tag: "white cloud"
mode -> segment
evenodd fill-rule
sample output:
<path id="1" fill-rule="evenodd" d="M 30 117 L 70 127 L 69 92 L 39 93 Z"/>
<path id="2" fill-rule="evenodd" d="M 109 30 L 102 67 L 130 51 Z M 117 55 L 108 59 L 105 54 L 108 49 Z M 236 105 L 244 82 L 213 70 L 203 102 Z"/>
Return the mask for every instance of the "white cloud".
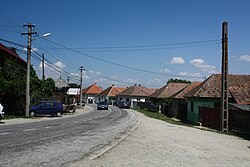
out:
<path id="1" fill-rule="evenodd" d="M 209 74 L 216 73 L 217 73 L 216 68 L 215 66 L 206 64 L 205 63 L 203 59 L 194 59 L 190 61 L 191 64 L 200 69 L 204 72 L 211 73 Z"/>
<path id="2" fill-rule="evenodd" d="M 181 76 L 192 77 L 201 77 L 201 74 L 199 73 L 193 73 L 183 72 L 179 72 L 180 77 Z"/>
<path id="3" fill-rule="evenodd" d="M 54 65 L 61 69 L 65 68 L 67 66 L 64 64 L 60 61 L 59 61 L 54 64 Z"/>
<path id="4" fill-rule="evenodd" d="M 184 64 L 184 59 L 181 57 L 173 57 L 171 61 L 170 60 L 170 64 Z"/>
<path id="5" fill-rule="evenodd" d="M 138 83 L 138 80 L 130 78 L 131 79 L 126 79 L 125 82 L 134 83 Z"/>
<path id="6" fill-rule="evenodd" d="M 250 55 L 244 55 L 240 56 L 239 60 L 243 61 L 250 62 Z"/>
<path id="7" fill-rule="evenodd" d="M 171 73 L 171 70 L 170 70 L 166 68 L 165 69 L 161 69 L 160 72 L 163 73 Z"/>

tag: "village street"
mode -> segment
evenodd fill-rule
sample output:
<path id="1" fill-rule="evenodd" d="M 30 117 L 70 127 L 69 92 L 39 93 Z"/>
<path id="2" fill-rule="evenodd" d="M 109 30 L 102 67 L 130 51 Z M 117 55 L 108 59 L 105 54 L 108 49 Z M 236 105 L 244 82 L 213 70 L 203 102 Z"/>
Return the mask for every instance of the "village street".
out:
<path id="1" fill-rule="evenodd" d="M 79 160 L 96 150 L 104 147 L 102 146 L 107 146 L 114 141 L 120 136 L 126 133 L 133 126 L 134 126 L 137 120 L 135 114 L 132 112 L 127 112 L 126 110 L 122 110 L 116 107 L 109 107 L 109 110 L 96 110 L 96 106 L 87 106 L 88 109 L 84 111 L 78 111 L 74 116 L 64 115 L 60 118 L 46 117 L 32 119 L 8 120 L 3 120 L 4 123 L 0 123 L 0 166 L 8 167 L 19 166 L 44 166 L 48 167 L 53 166 L 63 166 L 70 162 Z"/>
<path id="2" fill-rule="evenodd" d="M 234 166 L 249 167 L 250 161 L 250 141 L 239 138 L 234 136 L 230 136 L 189 127 L 174 125 L 161 121 L 146 117 L 142 114 L 135 112 L 141 122 L 138 128 L 119 144 L 100 157 L 94 159 L 91 156 L 87 159 L 82 160 L 69 165 L 71 167 L 76 167 L 87 166 L 98 167 L 102 166 L 109 167 L 111 166 L 116 167 L 120 166 L 149 167 L 161 166 L 164 167 L 188 166 L 207 167 L 205 166 L 214 167 L 229 166 L 236 167 Z"/>

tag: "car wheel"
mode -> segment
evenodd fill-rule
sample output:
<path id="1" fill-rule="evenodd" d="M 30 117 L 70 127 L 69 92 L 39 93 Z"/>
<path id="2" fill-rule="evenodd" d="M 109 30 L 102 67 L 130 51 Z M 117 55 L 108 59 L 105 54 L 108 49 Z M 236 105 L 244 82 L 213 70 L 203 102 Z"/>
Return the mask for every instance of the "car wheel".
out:
<path id="1" fill-rule="evenodd" d="M 62 115 L 62 113 L 61 112 L 57 112 L 56 115 L 57 117 L 61 117 Z"/>
<path id="2" fill-rule="evenodd" d="M 35 115 L 35 111 L 31 111 L 30 113 L 30 117 L 34 117 Z"/>

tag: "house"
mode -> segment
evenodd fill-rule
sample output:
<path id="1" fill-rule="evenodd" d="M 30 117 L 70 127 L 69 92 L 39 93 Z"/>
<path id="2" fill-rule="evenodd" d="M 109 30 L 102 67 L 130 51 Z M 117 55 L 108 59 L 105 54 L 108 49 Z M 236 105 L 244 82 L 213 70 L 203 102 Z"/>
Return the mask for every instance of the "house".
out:
<path id="1" fill-rule="evenodd" d="M 19 94 L 21 90 L 25 90 L 26 63 L 27 64 L 14 50 L 7 47 L 0 43 L 0 102 L 3 106 L 6 111 L 7 114 L 16 114 L 16 113 L 20 114 L 24 112 L 25 104 L 25 95 L 23 94 L 21 95 Z"/>
<path id="2" fill-rule="evenodd" d="M 67 92 L 67 97 L 66 104 L 71 104 L 78 103 L 80 100 L 80 88 L 69 88 Z"/>
<path id="3" fill-rule="evenodd" d="M 137 102 L 145 102 L 148 96 L 153 93 L 156 89 L 148 88 L 145 87 L 140 85 L 135 84 L 134 86 L 129 87 L 123 91 L 119 93 L 116 95 L 116 99 L 117 101 L 124 100 L 131 103 L 130 104 L 131 108 L 135 108 L 137 106 Z"/>
<path id="4" fill-rule="evenodd" d="M 83 99 L 82 99 L 85 103 L 86 104 L 94 104 L 95 102 L 95 96 L 102 92 L 103 91 L 101 87 L 97 86 L 95 82 L 94 84 L 93 84 L 86 88 L 82 90 L 82 95 Z"/>
<path id="5" fill-rule="evenodd" d="M 220 109 L 221 103 L 221 74 L 212 74 L 212 75 L 200 84 L 186 94 L 184 97 L 186 97 L 188 102 L 187 115 L 187 121 L 191 123 L 197 123 L 199 120 L 200 115 L 200 111 L 199 111 L 201 107 L 212 108 Z M 229 74 L 228 77 L 229 103 L 246 104 L 250 104 L 250 75 L 243 75 Z"/>
<path id="6" fill-rule="evenodd" d="M 187 87 L 189 86 L 189 83 L 169 83 L 157 90 L 152 94 L 149 97 L 150 100 L 155 103 L 160 103 L 162 106 L 162 113 L 168 116 L 173 116 L 177 117 L 178 106 L 178 102 L 173 102 L 173 100 L 172 99 Z"/>
<path id="7" fill-rule="evenodd" d="M 69 86 L 64 79 L 63 80 L 61 76 L 60 75 L 59 80 L 58 78 L 55 82 L 55 88 L 56 88 L 54 92 L 54 98 L 61 102 L 65 104 L 66 102 L 67 104 L 67 92 L 69 88 Z"/>
<path id="8" fill-rule="evenodd" d="M 100 101 L 108 101 L 109 103 L 109 104 L 113 105 L 115 101 L 115 96 L 119 93 L 125 90 L 127 88 L 119 88 L 114 86 L 114 84 L 112 85 L 106 89 L 102 91 L 102 92 L 97 95 L 96 94 L 95 100 L 96 98 L 96 103 L 98 103 Z"/>

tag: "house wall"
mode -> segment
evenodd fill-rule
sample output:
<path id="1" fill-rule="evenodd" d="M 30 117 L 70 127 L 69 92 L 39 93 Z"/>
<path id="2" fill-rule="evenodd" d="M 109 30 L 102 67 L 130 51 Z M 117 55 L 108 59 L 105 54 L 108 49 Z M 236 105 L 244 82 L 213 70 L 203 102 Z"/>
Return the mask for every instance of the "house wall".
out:
<path id="1" fill-rule="evenodd" d="M 214 108 L 214 103 L 216 102 L 220 102 L 218 98 L 218 100 L 216 99 L 188 99 L 187 116 L 187 121 L 190 123 L 194 123 L 194 124 L 198 122 L 199 120 L 198 121 L 199 115 L 199 108 L 202 107 Z"/>
<path id="2" fill-rule="evenodd" d="M 145 102 L 146 101 L 146 97 L 138 97 L 124 96 L 117 96 L 117 99 L 116 100 L 118 101 L 122 100 L 130 102 L 130 104 L 131 108 L 135 108 L 137 106 L 137 102 Z"/>
<path id="3" fill-rule="evenodd" d="M 86 104 L 95 104 L 95 98 L 96 94 L 87 94 L 83 95 L 83 100 L 85 103 Z"/>

